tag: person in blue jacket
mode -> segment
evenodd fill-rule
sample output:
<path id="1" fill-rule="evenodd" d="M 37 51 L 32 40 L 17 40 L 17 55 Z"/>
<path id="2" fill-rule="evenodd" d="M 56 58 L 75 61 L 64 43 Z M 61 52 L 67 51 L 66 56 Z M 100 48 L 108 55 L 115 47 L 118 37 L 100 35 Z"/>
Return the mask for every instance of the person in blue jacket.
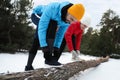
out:
<path id="1" fill-rule="evenodd" d="M 34 70 L 33 66 L 32 65 L 34 59 L 36 54 L 39 47 L 41 48 L 43 53 L 44 53 L 45 63 L 45 64 L 57 66 L 61 65 L 62 64 L 58 62 L 58 58 L 60 55 L 60 48 L 64 35 L 65 32 L 68 27 L 72 22 L 79 21 L 82 17 L 84 14 L 84 10 L 85 12 L 84 6 L 81 4 L 73 4 L 69 2 L 64 2 L 60 3 L 58 2 L 54 2 L 47 5 L 40 5 L 33 9 L 33 11 L 31 17 L 32 22 L 37 26 L 36 32 L 35 35 L 32 46 L 29 52 L 29 55 L 27 64 L 25 68 L 25 71 L 30 70 Z"/>

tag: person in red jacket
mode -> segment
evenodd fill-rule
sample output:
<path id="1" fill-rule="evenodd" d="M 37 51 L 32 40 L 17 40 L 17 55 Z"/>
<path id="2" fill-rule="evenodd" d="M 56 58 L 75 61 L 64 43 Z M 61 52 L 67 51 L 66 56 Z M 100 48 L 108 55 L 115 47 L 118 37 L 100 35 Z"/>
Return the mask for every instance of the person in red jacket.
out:
<path id="1" fill-rule="evenodd" d="M 72 55 L 72 60 L 73 60 L 77 61 L 82 59 L 79 58 L 80 52 L 80 46 L 82 37 L 84 30 L 90 26 L 91 19 L 90 16 L 86 15 L 81 19 L 83 20 L 79 21 L 78 21 L 71 24 L 66 31 L 65 34 L 63 41 L 61 45 L 60 52 L 61 50 L 61 54 L 62 53 L 64 49 L 66 44 L 67 44 L 67 46 L 69 50 Z"/>

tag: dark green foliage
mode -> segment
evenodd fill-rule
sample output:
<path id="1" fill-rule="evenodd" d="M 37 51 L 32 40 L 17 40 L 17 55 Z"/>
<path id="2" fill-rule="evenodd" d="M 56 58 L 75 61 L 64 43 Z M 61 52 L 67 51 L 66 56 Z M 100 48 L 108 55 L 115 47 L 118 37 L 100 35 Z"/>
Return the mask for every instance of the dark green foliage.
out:
<path id="1" fill-rule="evenodd" d="M 105 42 L 101 42 L 104 44 L 100 47 L 102 48 L 104 45 L 104 48 L 102 50 L 104 53 L 110 55 L 115 54 L 119 54 L 120 56 L 120 51 L 119 53 L 120 47 L 120 37 L 119 33 L 120 29 L 119 31 L 120 25 L 120 20 L 119 16 L 115 14 L 112 10 L 108 10 L 106 13 L 105 12 L 101 20 L 100 25 L 104 27 L 101 28 L 100 40 Z"/>
<path id="2" fill-rule="evenodd" d="M 81 52 L 87 54 L 89 54 L 90 51 L 89 46 L 90 38 L 92 35 L 93 28 L 89 28 L 87 32 L 84 34 L 83 33 L 81 44 Z"/>
<path id="3" fill-rule="evenodd" d="M 99 30 L 91 30 L 91 32 L 89 28 L 87 32 L 87 33 L 83 35 L 83 37 L 81 45 L 81 52 L 92 55 L 99 56 L 104 56 L 108 55 L 113 58 L 113 57 L 116 58 L 120 58 L 120 33 L 119 35 L 120 31 L 120 20 L 119 16 L 115 14 L 112 10 L 109 10 L 105 13 L 104 14 L 102 18 L 99 26 L 102 28 Z"/>
<path id="4" fill-rule="evenodd" d="M 12 0 L 0 0 L 0 52 L 13 52 L 17 51 L 21 49 L 28 49 L 31 44 L 31 42 L 33 35 L 34 31 L 32 27 L 28 25 L 30 24 L 29 18 L 30 16 L 29 12 L 32 7 L 32 1 L 28 0 L 19 0 L 12 2 L 10 1 Z"/>

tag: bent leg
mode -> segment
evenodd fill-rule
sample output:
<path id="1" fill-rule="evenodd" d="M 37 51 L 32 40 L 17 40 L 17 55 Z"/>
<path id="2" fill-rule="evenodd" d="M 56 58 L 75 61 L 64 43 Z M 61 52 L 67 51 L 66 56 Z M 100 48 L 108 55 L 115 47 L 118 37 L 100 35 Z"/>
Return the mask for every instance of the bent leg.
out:
<path id="1" fill-rule="evenodd" d="M 29 52 L 28 60 L 27 65 L 25 69 L 26 71 L 29 70 L 33 70 L 32 64 L 35 57 L 38 49 L 39 47 L 39 42 L 38 38 L 34 38 L 32 46 Z"/>

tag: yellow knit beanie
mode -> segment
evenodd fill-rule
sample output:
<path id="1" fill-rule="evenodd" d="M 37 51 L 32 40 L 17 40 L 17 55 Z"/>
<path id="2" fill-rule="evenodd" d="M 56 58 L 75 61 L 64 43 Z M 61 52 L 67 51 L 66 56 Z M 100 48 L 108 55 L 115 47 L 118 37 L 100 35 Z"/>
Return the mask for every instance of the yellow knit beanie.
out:
<path id="1" fill-rule="evenodd" d="M 68 10 L 68 13 L 75 17 L 78 21 L 80 21 L 84 14 L 85 10 L 84 6 L 81 4 L 76 4 L 72 5 Z"/>

